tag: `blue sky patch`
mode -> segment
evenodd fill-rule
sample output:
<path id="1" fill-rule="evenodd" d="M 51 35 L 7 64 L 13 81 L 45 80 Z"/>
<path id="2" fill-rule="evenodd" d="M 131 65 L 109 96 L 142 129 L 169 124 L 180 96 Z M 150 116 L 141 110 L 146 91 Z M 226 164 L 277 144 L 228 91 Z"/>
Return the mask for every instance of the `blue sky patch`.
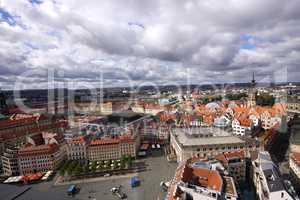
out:
<path id="1" fill-rule="evenodd" d="M 4 22 L 10 25 L 10 26 L 14 26 L 16 25 L 16 21 L 14 17 L 15 16 L 13 16 L 3 8 L 0 8 L 0 23 L 3 22 Z"/>
<path id="2" fill-rule="evenodd" d="M 245 34 L 247 35 L 242 35 L 241 38 L 242 42 L 240 48 L 243 49 L 255 49 L 256 47 L 257 46 L 253 43 L 254 37 L 250 35 Z"/>
<path id="3" fill-rule="evenodd" d="M 39 4 L 43 3 L 43 0 L 29 0 L 30 3 L 35 4 Z"/>

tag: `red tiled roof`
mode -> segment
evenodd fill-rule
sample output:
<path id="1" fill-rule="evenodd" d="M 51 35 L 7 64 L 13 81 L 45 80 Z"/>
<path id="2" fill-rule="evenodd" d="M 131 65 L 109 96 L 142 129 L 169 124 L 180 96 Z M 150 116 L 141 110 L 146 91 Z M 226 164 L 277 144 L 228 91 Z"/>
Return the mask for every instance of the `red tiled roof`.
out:
<path id="1" fill-rule="evenodd" d="M 47 144 L 45 145 L 40 145 L 36 146 L 30 145 L 22 147 L 19 149 L 18 154 L 21 156 L 41 155 L 44 154 L 51 154 L 57 151 L 58 151 L 59 147 L 57 144 Z"/>
<path id="2" fill-rule="evenodd" d="M 220 161 L 225 164 L 228 164 L 228 161 L 233 158 L 237 158 L 237 157 L 241 159 L 242 160 L 246 159 L 245 158 L 245 151 L 235 151 L 231 152 L 227 152 L 219 154 L 214 158 Z"/>
<path id="3" fill-rule="evenodd" d="M 240 125 L 247 127 L 250 127 L 252 122 L 251 120 L 245 117 L 241 117 L 239 118 L 238 119 L 239 123 L 240 121 Z"/>
<path id="4" fill-rule="evenodd" d="M 84 136 L 79 136 L 74 138 L 73 138 L 67 142 L 70 144 L 81 144 L 85 142 L 86 140 Z"/>
<path id="5" fill-rule="evenodd" d="M 134 143 L 135 141 L 135 140 L 134 136 L 126 134 L 120 136 L 119 137 L 111 138 L 106 138 L 96 139 L 91 141 L 90 145 L 94 146 L 97 145 L 108 145 L 112 144 L 127 143 Z"/>
<path id="6" fill-rule="evenodd" d="M 25 182 L 35 181 L 39 180 L 43 177 L 43 173 L 36 173 L 34 174 L 30 174 L 22 177 L 22 180 Z"/>
<path id="7" fill-rule="evenodd" d="M 29 118 L 21 118 L 13 119 L 9 118 L 11 119 L 1 120 L 0 123 L 0 129 L 4 129 L 12 126 L 19 126 L 29 124 L 31 124 L 37 121 L 36 117 L 29 117 L 31 118 L 27 117 Z"/>
<path id="8" fill-rule="evenodd" d="M 108 138 L 110 139 L 100 139 L 92 140 L 90 144 L 92 146 L 100 145 L 104 145 L 119 144 L 120 142 L 120 140 L 118 139 L 114 139 Z"/>
<path id="9" fill-rule="evenodd" d="M 222 180 L 218 172 L 218 171 L 201 168 L 193 168 L 193 175 L 199 178 L 198 180 L 199 182 L 199 186 L 214 190 L 218 191 L 219 193 L 222 189 Z"/>
<path id="10" fill-rule="evenodd" d="M 121 141 L 119 142 L 126 143 L 134 143 L 135 141 L 134 136 L 128 135 L 122 135 L 117 138 Z"/>
<path id="11" fill-rule="evenodd" d="M 223 185 L 222 179 L 218 171 L 201 168 L 194 168 L 190 167 L 188 163 L 189 161 L 185 162 L 185 163 L 180 165 L 177 169 L 175 173 L 175 176 L 171 185 L 169 189 L 168 196 L 168 200 L 175 200 L 177 199 L 176 188 L 177 183 L 181 181 L 186 182 L 193 182 L 193 184 L 202 187 L 220 192 L 221 192 L 222 188 L 222 183 Z"/>

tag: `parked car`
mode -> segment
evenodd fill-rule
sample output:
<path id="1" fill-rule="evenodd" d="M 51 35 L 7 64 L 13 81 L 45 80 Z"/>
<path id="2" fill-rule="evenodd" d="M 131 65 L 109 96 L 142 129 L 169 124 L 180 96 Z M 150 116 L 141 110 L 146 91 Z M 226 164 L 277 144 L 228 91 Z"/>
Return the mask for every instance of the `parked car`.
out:
<path id="1" fill-rule="evenodd" d="M 67 191 L 67 194 L 70 195 L 75 195 L 78 191 L 79 193 L 79 188 L 75 185 L 70 185 Z"/>
<path id="2" fill-rule="evenodd" d="M 127 195 L 123 192 L 121 191 L 121 187 L 123 186 L 119 185 L 121 186 L 111 188 L 111 190 L 109 191 L 113 192 L 111 193 L 117 196 L 118 198 L 123 199 L 127 198 Z"/>

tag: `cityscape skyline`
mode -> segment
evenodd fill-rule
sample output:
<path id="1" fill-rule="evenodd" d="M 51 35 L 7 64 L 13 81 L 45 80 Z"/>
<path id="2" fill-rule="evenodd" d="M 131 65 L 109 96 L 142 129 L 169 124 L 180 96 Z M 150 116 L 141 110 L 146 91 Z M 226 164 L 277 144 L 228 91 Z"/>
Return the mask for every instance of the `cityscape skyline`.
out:
<path id="1" fill-rule="evenodd" d="M 0 198 L 4 200 L 67 200 L 71 199 L 92 200 L 108 200 L 119 199 L 144 200 L 300 200 L 300 0 L 281 1 L 277 0 L 126 0 L 0 0 Z"/>

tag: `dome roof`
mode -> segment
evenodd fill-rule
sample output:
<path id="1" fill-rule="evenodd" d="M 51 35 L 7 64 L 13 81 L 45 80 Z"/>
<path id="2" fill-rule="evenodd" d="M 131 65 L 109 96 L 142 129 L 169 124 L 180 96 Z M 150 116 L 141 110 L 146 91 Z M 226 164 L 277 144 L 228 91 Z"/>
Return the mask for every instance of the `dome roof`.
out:
<path id="1" fill-rule="evenodd" d="M 206 104 L 206 106 L 205 107 L 209 109 L 215 109 L 220 108 L 219 104 L 215 102 L 213 102 Z"/>

